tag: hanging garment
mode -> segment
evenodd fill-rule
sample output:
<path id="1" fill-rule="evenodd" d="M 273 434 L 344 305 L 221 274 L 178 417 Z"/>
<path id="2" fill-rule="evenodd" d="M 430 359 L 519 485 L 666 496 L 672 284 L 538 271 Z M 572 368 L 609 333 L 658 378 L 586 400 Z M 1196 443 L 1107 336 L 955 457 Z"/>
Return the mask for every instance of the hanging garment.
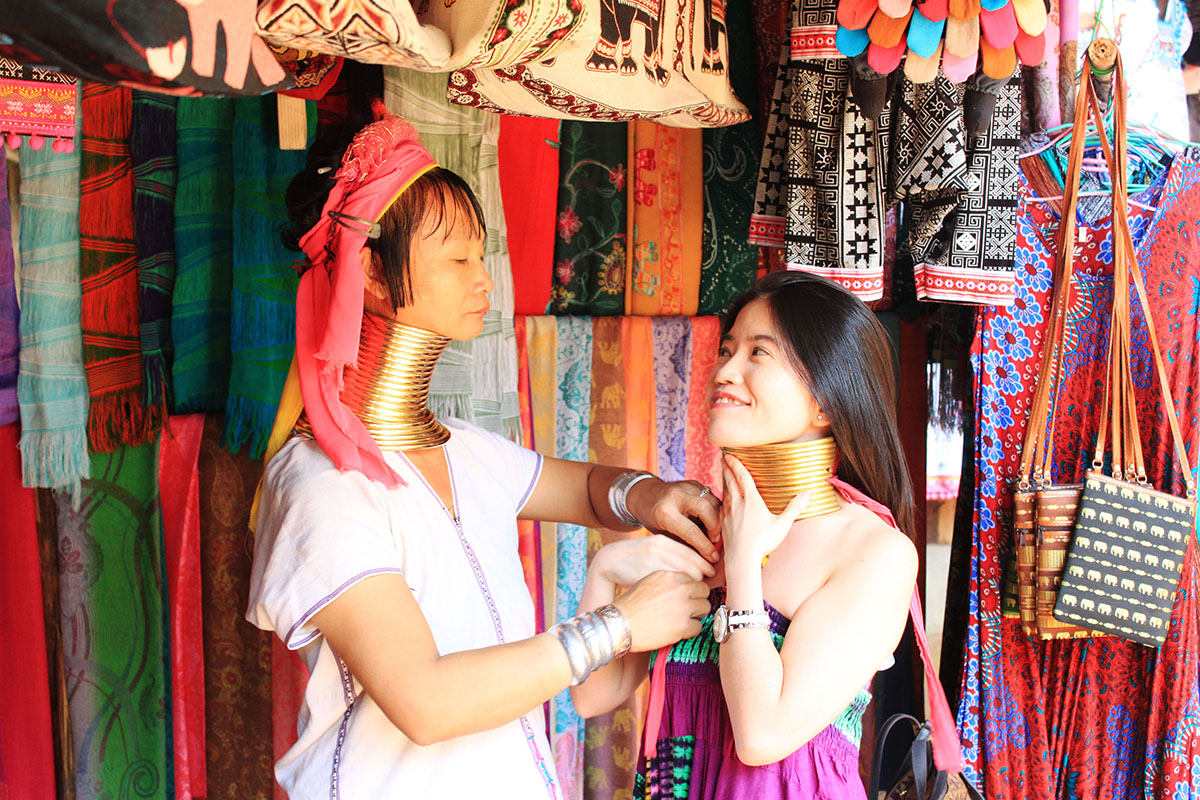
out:
<path id="1" fill-rule="evenodd" d="M 704 127 L 736 124 L 749 118 L 749 113 L 735 95 L 727 79 L 728 50 L 723 0 L 614 0 L 602 3 L 554 47 L 521 65 L 475 65 L 452 72 L 446 94 L 453 103 L 512 113 L 572 119 L 614 121 L 649 119 L 683 127 Z"/>
<path id="2" fill-rule="evenodd" d="M 790 0 L 761 0 L 752 4 L 753 20 L 754 67 L 758 105 L 752 110 L 761 127 L 769 115 L 772 92 L 775 83 L 779 53 L 788 44 L 790 33 Z M 741 97 L 741 85 L 735 82 L 734 87 Z M 736 62 L 736 56 L 731 53 L 731 62 Z"/>
<path id="3" fill-rule="evenodd" d="M 86 432 L 89 400 L 81 330 L 80 227 L 79 223 L 81 131 L 77 128 L 71 153 L 57 154 L 44 147 L 38 151 L 26 146 L 19 151 L 21 184 L 21 341 L 17 392 L 22 422 L 21 445 L 24 485 L 62 489 L 78 500 L 81 479 L 89 475 Z M 76 93 L 76 110 L 80 111 L 81 99 Z"/>
<path id="4" fill-rule="evenodd" d="M 233 270 L 231 305 L 229 395 L 226 404 L 225 445 L 235 452 L 248 445 L 251 458 L 262 458 L 291 361 L 295 343 L 295 299 L 298 277 L 293 265 L 296 254 L 286 248 L 277 232 L 287 223 L 285 193 L 292 178 L 304 168 L 306 151 L 279 150 L 274 97 L 238 99 L 233 128 L 233 152 L 237 154 L 237 168 L 233 184 Z M 316 118 L 314 103 L 306 102 L 307 137 L 310 145 L 315 132 Z"/>
<path id="5" fill-rule="evenodd" d="M 345 63 L 345 59 L 332 55 L 282 46 L 268 44 L 269 48 L 282 68 L 292 76 L 294 83 L 293 88 L 284 90 L 284 94 L 302 99 L 318 101 L 324 98 L 337 82 Z"/>
<path id="6" fill-rule="evenodd" d="M 686 317 L 657 317 L 652 319 L 654 358 L 657 459 L 660 477 L 667 481 L 677 481 L 691 478 L 686 472 L 688 439 L 686 429 L 688 418 L 690 371 L 692 362 L 691 324 Z"/>
<path id="7" fill-rule="evenodd" d="M 7 159 L 0 159 L 0 426 L 12 424 L 19 421 L 19 410 L 17 393 L 20 341 L 20 314 L 15 283 L 15 268 L 11 226 L 12 220 L 8 196 Z"/>
<path id="8" fill-rule="evenodd" d="M 500 119 L 500 135 L 498 149 L 499 176 L 514 287 L 514 315 L 538 315 L 547 313 L 552 281 L 555 238 L 555 208 L 559 179 L 558 121 L 502 115 Z"/>
<path id="9" fill-rule="evenodd" d="M 543 456 L 555 457 L 557 441 L 557 421 L 554 403 L 557 391 L 557 318 L 546 316 L 526 317 L 531 413 L 534 426 L 534 442 L 537 449 Z M 550 629 L 557 621 L 558 605 L 556 583 L 557 559 L 557 527 L 556 523 L 542 522 L 540 540 L 541 548 L 543 608 L 542 629 Z M 553 704 L 549 729 L 553 732 Z"/>
<path id="10" fill-rule="evenodd" d="M 1039 65 L 1021 67 L 1021 77 L 1025 101 L 1028 111 L 1028 125 L 1023 125 L 1022 132 L 1046 131 L 1061 124 L 1062 120 L 1059 98 L 1058 71 L 1059 27 L 1058 0 L 1052 0 L 1044 40 L 1043 59 Z"/>
<path id="11" fill-rule="evenodd" d="M 685 434 L 687 438 L 685 476 L 709 486 L 718 486 L 722 483 L 720 462 L 721 452 L 708 438 L 709 404 L 709 380 L 716 366 L 720 332 L 720 320 L 716 317 L 690 317 L 691 333 L 691 354 Z"/>
<path id="12" fill-rule="evenodd" d="M 7 8 L 4 23 L 5 43 L 0 45 L 0 54 L 30 64 L 46 64 L 87 80 L 174 94 L 259 95 L 268 90 L 288 88 L 293 82 L 256 33 L 254 19 L 256 0 L 200 0 L 188 3 L 156 3 L 143 0 L 113 0 L 108 3 L 58 1 L 12 5 Z M 217 50 L 224 53 L 223 71 L 217 72 Z"/>
<path id="13" fill-rule="evenodd" d="M 429 403 L 435 415 L 461 418 L 516 440 L 519 436 L 519 412 L 516 396 L 516 349 L 512 324 L 513 280 L 504 234 L 505 226 L 497 157 L 499 118 L 472 109 L 456 108 L 444 101 L 441 77 L 389 67 L 385 71 L 385 101 L 390 111 L 406 118 L 421 134 L 422 142 L 440 165 L 460 175 L 469 184 L 482 205 L 487 226 L 484 256 L 485 267 L 494 283 L 489 312 L 485 315 L 483 332 L 470 342 L 451 342 L 440 360 L 432 378 Z"/>
<path id="14" fill-rule="evenodd" d="M 298 740 L 297 722 L 303 706 L 304 695 L 309 673 L 298 651 L 291 650 L 277 637 L 271 637 L 271 684 L 272 704 L 273 758 L 277 763 Z M 274 800 L 289 800 L 286 792 L 277 780 L 274 785 Z"/>
<path id="15" fill-rule="evenodd" d="M 566 121 L 561 123 L 559 145 L 559 181 L 553 257 L 554 264 L 549 314 L 623 314 L 626 275 L 628 206 L 627 169 L 628 147 L 625 122 L 608 124 Z"/>
<path id="16" fill-rule="evenodd" d="M 170 324 L 171 297 L 175 276 L 174 205 L 177 176 L 176 153 L 176 133 L 177 99 L 167 95 L 137 91 L 133 93 L 132 122 L 130 146 L 134 184 L 135 241 L 138 262 L 139 330 L 141 344 L 145 403 L 148 407 L 170 407 L 170 378 L 173 355 Z"/>
<path id="17" fill-rule="evenodd" d="M 721 314 L 733 300 L 753 284 L 757 268 L 758 248 L 746 240 L 755 197 L 757 175 L 755 166 L 761 151 L 761 138 L 757 118 L 733 126 L 703 131 L 704 213 L 698 314 Z M 754 49 L 755 44 L 749 4 L 736 3 L 726 8 L 726 21 L 729 31 L 730 80 L 737 94 L 758 114 Z"/>
<path id="18" fill-rule="evenodd" d="M 163 655 L 170 657 L 163 616 L 162 535 L 158 510 L 156 442 L 92 456 L 91 478 L 84 482 L 81 506 L 75 511 L 67 495 L 57 494 L 59 579 L 64 655 L 74 748 L 75 790 L 77 797 L 119 796 L 135 783 L 146 798 L 167 798 L 169 791 L 169 717 L 161 711 L 170 705 Z"/>
<path id="19" fill-rule="evenodd" d="M 5 679 L 0 684 L 0 741 L 5 751 L 0 764 L 0 795 L 13 800 L 37 800 L 55 796 L 55 767 L 50 710 L 49 680 L 43 611 L 43 593 L 34 490 L 21 486 L 21 469 L 18 445 L 20 433 L 17 425 L 0 426 L 0 505 L 4 510 L 4 535 L 0 537 L 0 563 L 4 564 L 5 578 L 0 583 L 0 656 L 5 664 Z"/>
<path id="20" fill-rule="evenodd" d="M 17 135 L 16 143 L 20 144 L 22 136 L 29 136 L 30 147 L 49 137 L 56 138 L 51 150 L 56 153 L 73 149 L 76 126 L 77 83 L 74 77 L 52 69 L 23 65 L 12 59 L 0 56 L 0 136 Z"/>
<path id="21" fill-rule="evenodd" d="M 561 317 L 556 319 L 557 334 L 555 412 L 555 451 L 558 458 L 577 461 L 587 461 L 590 422 L 592 347 L 592 319 L 585 317 Z M 562 792 L 566 800 L 580 800 L 584 746 L 584 723 L 570 700 L 569 691 L 565 690 L 552 700 L 552 744 Z M 587 566 L 587 529 L 579 525 L 559 524 L 556 531 L 557 541 L 556 623 L 572 618 L 577 611 Z"/>
<path id="22" fill-rule="evenodd" d="M 122 446 L 135 446 L 150 441 L 163 422 L 162 408 L 145 406 L 138 327 L 138 278 L 135 239 L 132 167 L 129 148 L 132 105 L 130 90 L 88 83 L 82 89 L 82 131 L 80 225 L 82 296 L 81 317 L 85 362 L 90 398 L 88 437 L 91 452 L 111 452 Z"/>
<path id="23" fill-rule="evenodd" d="M 703 199 L 702 177 L 703 139 L 701 131 L 669 128 L 653 122 L 639 120 L 631 124 L 629 130 L 629 162 L 631 166 L 631 201 L 629 205 L 629 245 L 625 292 L 625 312 L 637 315 L 693 315 L 697 312 L 700 282 Z"/>
<path id="24" fill-rule="evenodd" d="M 210 98 L 182 98 L 177 107 L 177 154 L 179 169 L 175 205 L 175 250 L 177 254 L 177 269 L 171 304 L 171 335 L 174 348 L 172 371 L 174 413 L 224 410 L 228 391 L 230 367 L 230 305 L 233 264 L 232 214 L 234 194 L 233 144 L 234 102 Z"/>
<path id="25" fill-rule="evenodd" d="M 245 623 L 251 564 L 246 537 L 252 498 L 262 473 L 262 463 L 240 454 L 232 454 L 220 445 L 223 425 L 219 415 L 206 415 L 199 459 L 201 571 L 206 735 L 205 741 L 208 797 L 270 797 L 274 788 L 270 635 Z"/>
<path id="26" fill-rule="evenodd" d="M 535 610 L 535 629 L 539 632 L 545 631 L 544 600 L 542 582 L 542 571 L 540 522 L 535 520 L 518 520 L 518 549 L 526 582 Z M 521 315 L 514 318 L 514 329 L 517 346 L 518 364 L 518 397 L 522 435 L 521 446 L 531 450 L 536 450 L 530 383 L 528 319 Z"/>
<path id="27" fill-rule="evenodd" d="M 1194 564 L 1187 562 L 1166 643 L 1159 651 L 1113 638 L 1045 643 L 1024 637 L 1018 621 L 1001 615 L 1002 566 L 1008 558 L 1012 492 L 1046 329 L 1058 224 L 1056 209 L 1034 200 L 1024 176 L 1037 177 L 1038 159 L 1026 159 L 1019 194 L 1016 291 L 1012 306 L 984 308 L 979 314 L 971 355 L 975 376 L 975 493 L 966 639 L 958 717 L 970 779 L 990 797 L 1092 797 L 1104 800 L 1134 796 L 1170 800 L 1200 792 L 1200 779 L 1192 769 L 1200 755 L 1200 743 L 1186 731 L 1200 701 L 1195 677 L 1200 667 L 1200 639 L 1195 625 Z M 1151 188 L 1131 198 L 1151 209 L 1131 205 L 1129 220 L 1185 440 L 1194 440 L 1200 427 L 1195 394 L 1200 319 L 1192 293 L 1179 288 L 1197 285 L 1198 242 L 1192 231 L 1200 203 L 1200 150 L 1181 152 Z M 1079 479 L 1091 462 L 1091 444 L 1099 422 L 1106 323 L 1112 299 L 1110 218 L 1092 208 L 1083 211 L 1075 258 L 1075 276 L 1066 319 L 1066 356 L 1057 416 L 1053 481 L 1064 484 Z M 1139 418 L 1158 420 L 1142 437 L 1151 483 L 1181 493 L 1182 479 L 1171 473 L 1173 458 L 1166 416 L 1156 406 L 1160 397 L 1140 315 L 1134 310 L 1133 371 Z"/>
<path id="28" fill-rule="evenodd" d="M 167 434 L 161 438 L 158 466 L 164 540 L 164 562 L 166 566 L 170 645 L 170 713 L 174 768 L 174 795 L 177 800 L 201 800 L 208 796 L 206 784 L 203 632 L 200 549 L 199 469 L 198 461 L 205 419 L 201 414 L 168 417 Z"/>

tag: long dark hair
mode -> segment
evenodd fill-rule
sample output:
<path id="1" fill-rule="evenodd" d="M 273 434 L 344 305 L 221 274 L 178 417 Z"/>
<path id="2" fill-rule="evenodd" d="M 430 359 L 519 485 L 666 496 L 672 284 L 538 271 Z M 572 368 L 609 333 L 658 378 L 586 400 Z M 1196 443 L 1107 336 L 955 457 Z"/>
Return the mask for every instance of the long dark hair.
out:
<path id="1" fill-rule="evenodd" d="M 839 476 L 891 510 L 899 526 L 910 537 L 914 534 L 915 512 L 912 485 L 901 446 L 896 419 L 896 386 L 893 354 L 887 335 L 873 313 L 856 296 L 832 281 L 800 271 L 780 271 L 765 276 L 733 302 L 722 321 L 722 337 L 729 331 L 741 310 L 753 300 L 764 300 L 784 343 L 791 366 L 822 408 L 839 449 Z"/>
<path id="2" fill-rule="evenodd" d="M 413 298 L 409 267 L 413 244 L 428 219 L 433 219 L 439 227 L 449 214 L 459 224 L 468 223 L 481 238 L 486 229 L 483 211 L 480 203 L 465 180 L 450 170 L 437 166 L 422 175 L 400 195 L 380 220 L 381 234 L 378 239 L 368 239 L 366 243 L 379 258 L 382 274 L 394 310 L 407 306 Z M 358 127 L 351 124 L 332 127 L 310 146 L 305 169 L 293 178 L 287 189 L 286 202 L 290 225 L 283 235 L 284 244 L 294 250 L 300 250 L 299 240 L 318 221 L 327 198 L 335 183 L 335 175 Z"/>

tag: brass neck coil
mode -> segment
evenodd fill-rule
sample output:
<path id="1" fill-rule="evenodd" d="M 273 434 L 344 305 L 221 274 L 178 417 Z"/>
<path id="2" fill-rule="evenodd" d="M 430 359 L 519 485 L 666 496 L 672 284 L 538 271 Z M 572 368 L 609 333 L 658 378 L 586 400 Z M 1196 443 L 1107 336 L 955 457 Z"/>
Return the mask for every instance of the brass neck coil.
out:
<path id="1" fill-rule="evenodd" d="M 837 491 L 827 482 L 834 474 L 837 458 L 837 446 L 832 436 L 809 441 L 773 444 L 750 447 L 732 447 L 722 448 L 725 453 L 735 456 L 745 466 L 769 510 L 774 514 L 781 514 L 793 497 L 804 491 L 811 491 L 810 500 L 799 518 L 804 519 L 834 512 L 840 508 Z"/>

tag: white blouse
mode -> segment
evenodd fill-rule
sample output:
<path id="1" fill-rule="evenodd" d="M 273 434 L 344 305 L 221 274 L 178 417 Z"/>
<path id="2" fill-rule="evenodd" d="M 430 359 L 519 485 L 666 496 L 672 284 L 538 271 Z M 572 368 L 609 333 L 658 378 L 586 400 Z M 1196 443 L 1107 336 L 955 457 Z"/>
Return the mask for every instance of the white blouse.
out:
<path id="1" fill-rule="evenodd" d="M 339 472 L 313 439 L 293 438 L 269 464 L 264 479 L 247 618 L 254 625 L 274 632 L 303 658 L 310 673 L 298 722 L 299 740 L 275 766 L 276 776 L 292 800 L 377 800 L 394 797 L 561 799 L 541 707 L 499 728 L 428 746 L 416 745 L 391 723 L 312 624 L 312 617 L 356 582 L 387 571 L 403 574 L 425 617 L 441 655 L 534 636 L 534 610 L 519 560 L 516 516 L 532 492 L 541 473 L 542 457 L 482 428 L 457 420 L 444 420 L 453 435 L 444 447 L 459 521 L 453 519 L 430 486 L 400 452 L 385 456 L 407 485 L 390 490 L 357 472 Z"/>

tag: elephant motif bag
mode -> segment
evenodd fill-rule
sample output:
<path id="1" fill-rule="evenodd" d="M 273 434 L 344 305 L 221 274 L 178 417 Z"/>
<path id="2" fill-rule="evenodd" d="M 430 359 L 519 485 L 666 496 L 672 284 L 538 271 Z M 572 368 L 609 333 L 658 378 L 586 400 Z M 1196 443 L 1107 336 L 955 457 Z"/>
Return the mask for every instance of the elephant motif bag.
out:
<path id="1" fill-rule="evenodd" d="M 1186 454 L 1126 216 L 1119 211 L 1113 214 L 1114 297 L 1103 408 L 1092 469 L 1087 473 L 1072 540 L 1054 610 L 1056 620 L 1086 627 L 1154 647 L 1164 643 L 1196 520 L 1196 489 Z M 1184 499 L 1151 487 L 1146 478 L 1131 367 L 1131 342 L 1135 339 L 1129 303 L 1131 274 L 1161 392 L 1162 407 L 1168 420 L 1187 495 Z M 1113 180 L 1113 209 L 1126 208 L 1125 94 L 1122 67 L 1118 53 L 1113 74 L 1113 115 L 1114 143 L 1111 149 L 1103 126 L 1098 126 L 1099 139 Z M 1084 60 L 1079 103 L 1088 102 L 1096 119 L 1101 119 L 1095 96 L 1090 90 L 1091 58 Z M 1110 430 L 1112 475 L 1102 472 Z"/>

